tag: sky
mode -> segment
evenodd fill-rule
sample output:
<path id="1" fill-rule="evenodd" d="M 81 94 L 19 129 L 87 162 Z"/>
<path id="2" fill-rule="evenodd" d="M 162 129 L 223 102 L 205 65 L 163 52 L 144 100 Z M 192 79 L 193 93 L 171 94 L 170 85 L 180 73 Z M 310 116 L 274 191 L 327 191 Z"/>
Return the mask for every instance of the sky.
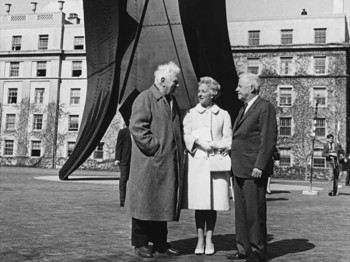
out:
<path id="1" fill-rule="evenodd" d="M 309 15 L 328 14 L 332 12 L 333 0 L 226 0 L 227 12 L 228 20 L 250 17 L 261 17 L 290 16 L 299 15 L 304 7 Z M 34 1 L 38 3 L 36 13 L 49 12 L 58 12 L 58 4 L 57 0 L 0 0 L 0 14 L 5 16 L 6 12 L 5 3 L 9 3 L 12 4 L 10 14 L 15 14 L 32 13 L 30 1 Z M 63 12 L 67 14 L 76 12 L 81 19 L 83 16 L 83 7 L 82 0 L 65 0 Z M 350 20 L 350 0 L 339 0 L 344 2 L 345 10 L 348 15 L 348 20 Z"/>

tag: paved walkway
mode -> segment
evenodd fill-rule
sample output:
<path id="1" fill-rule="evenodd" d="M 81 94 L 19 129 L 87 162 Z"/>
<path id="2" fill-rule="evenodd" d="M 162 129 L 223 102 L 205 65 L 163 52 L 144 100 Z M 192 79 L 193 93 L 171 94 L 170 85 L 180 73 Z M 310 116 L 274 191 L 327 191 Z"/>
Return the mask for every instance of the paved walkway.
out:
<path id="1" fill-rule="evenodd" d="M 214 240 L 217 253 L 212 256 L 195 256 L 193 252 L 196 242 L 193 211 L 183 210 L 180 222 L 169 223 L 169 234 L 168 239 L 171 244 L 182 251 L 183 255 L 173 258 L 158 254 L 154 259 L 140 259 L 134 256 L 133 249 L 130 245 L 130 219 L 125 209 L 119 206 L 118 175 L 109 172 L 78 171 L 69 177 L 70 181 L 61 181 L 57 180 L 58 170 L 0 167 L 0 261 L 168 261 L 226 261 L 225 255 L 233 251 L 235 246 L 234 213 L 233 204 L 231 211 L 219 212 Z M 309 183 L 277 180 L 272 183 L 272 194 L 268 196 L 268 261 L 343 261 L 350 262 L 350 187 L 342 187 L 339 197 L 328 197 L 327 183 L 313 182 L 313 189 L 320 193 L 315 196 L 303 195 L 301 191 L 309 189 Z"/>

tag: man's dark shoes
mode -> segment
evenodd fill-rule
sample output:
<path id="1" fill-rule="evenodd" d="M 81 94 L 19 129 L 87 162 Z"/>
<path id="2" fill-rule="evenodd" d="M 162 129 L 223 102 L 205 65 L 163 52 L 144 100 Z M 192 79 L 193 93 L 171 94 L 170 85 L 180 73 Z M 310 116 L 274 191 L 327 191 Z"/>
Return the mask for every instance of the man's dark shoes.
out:
<path id="1" fill-rule="evenodd" d="M 252 252 L 245 260 L 245 262 L 262 262 L 266 260 L 262 258 L 261 259 L 259 253 L 255 252 Z"/>
<path id="2" fill-rule="evenodd" d="M 154 244 L 153 249 L 154 252 L 158 252 L 159 253 L 173 256 L 177 256 L 181 254 L 180 251 L 171 247 L 170 244 L 166 243 L 164 244 Z"/>
<path id="3" fill-rule="evenodd" d="M 140 257 L 145 258 L 152 258 L 153 256 L 152 252 L 149 250 L 147 246 L 143 246 L 139 247 L 135 247 L 135 254 Z"/>
<path id="4" fill-rule="evenodd" d="M 226 258 L 230 260 L 242 260 L 248 257 L 247 255 L 244 255 L 237 252 L 238 253 L 228 254 L 227 253 Z"/>

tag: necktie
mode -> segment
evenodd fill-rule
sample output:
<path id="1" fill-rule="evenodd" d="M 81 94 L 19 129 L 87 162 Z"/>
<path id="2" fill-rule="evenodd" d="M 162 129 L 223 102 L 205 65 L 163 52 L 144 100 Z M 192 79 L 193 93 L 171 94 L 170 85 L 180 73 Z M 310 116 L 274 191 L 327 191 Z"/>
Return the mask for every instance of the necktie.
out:
<path id="1" fill-rule="evenodd" d="M 245 111 L 247 107 L 247 103 L 244 103 L 244 105 L 242 109 L 241 110 L 239 117 L 238 122 L 243 118 Z"/>
<path id="2" fill-rule="evenodd" d="M 333 143 L 330 143 L 330 150 L 332 153 L 333 149 Z"/>

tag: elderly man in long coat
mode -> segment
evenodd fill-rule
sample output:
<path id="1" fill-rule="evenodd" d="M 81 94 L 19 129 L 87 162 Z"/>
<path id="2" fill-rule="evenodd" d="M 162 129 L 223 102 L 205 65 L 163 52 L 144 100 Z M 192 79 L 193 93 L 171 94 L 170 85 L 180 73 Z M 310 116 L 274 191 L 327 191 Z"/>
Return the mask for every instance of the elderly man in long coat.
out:
<path id="1" fill-rule="evenodd" d="M 142 92 L 134 101 L 129 129 L 133 137 L 131 163 L 126 203 L 129 208 L 132 218 L 132 244 L 135 248 L 136 256 L 148 258 L 153 257 L 153 252 L 165 253 L 169 255 L 177 255 L 181 254 L 167 243 L 167 221 L 178 221 L 180 212 L 180 206 L 182 191 L 182 183 L 183 155 L 184 149 L 182 131 L 178 105 L 172 95 L 174 90 L 178 85 L 178 76 L 180 69 L 175 63 L 170 62 L 159 66 L 155 72 L 155 82 L 150 88 Z M 149 242 L 153 242 L 153 251 L 148 246 Z"/>

